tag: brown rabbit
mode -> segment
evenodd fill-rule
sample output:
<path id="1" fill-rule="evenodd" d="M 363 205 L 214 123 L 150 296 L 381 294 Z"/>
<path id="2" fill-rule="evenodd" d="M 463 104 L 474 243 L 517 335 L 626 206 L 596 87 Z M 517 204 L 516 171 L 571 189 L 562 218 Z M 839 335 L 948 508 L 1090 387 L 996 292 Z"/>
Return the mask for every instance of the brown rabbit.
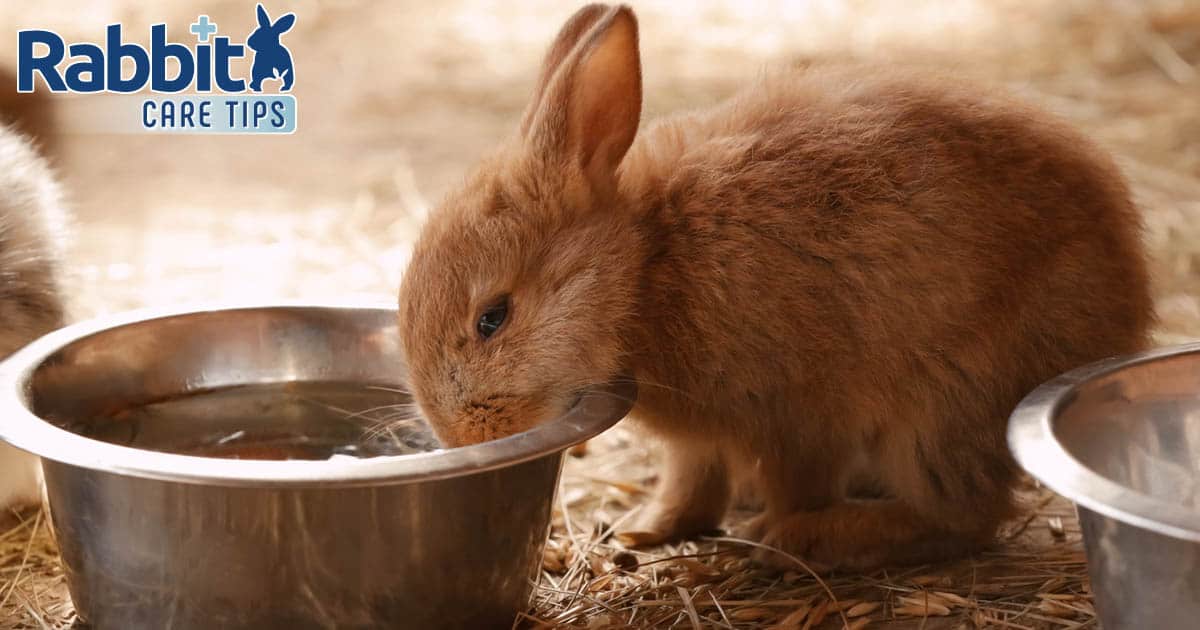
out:
<path id="1" fill-rule="evenodd" d="M 633 373 L 641 389 L 632 417 L 666 442 L 659 492 L 635 526 L 665 540 L 714 528 L 726 512 L 734 475 L 751 475 L 766 507 L 749 532 L 767 543 L 827 567 L 858 568 L 961 554 L 989 541 L 1014 508 L 1010 490 L 1017 473 L 1005 443 L 1006 417 L 1025 392 L 1052 375 L 1098 358 L 1143 348 L 1153 316 L 1136 209 L 1113 161 L 1070 127 L 1042 112 L 976 87 L 892 69 L 811 69 L 770 75 L 718 107 L 657 121 L 636 138 L 642 101 L 637 26 L 630 8 L 589 5 L 570 18 L 547 54 L 535 94 L 517 132 L 430 216 L 413 253 L 399 296 L 404 347 L 416 401 L 447 445 L 462 445 L 520 432 L 565 410 L 582 388 Z"/>

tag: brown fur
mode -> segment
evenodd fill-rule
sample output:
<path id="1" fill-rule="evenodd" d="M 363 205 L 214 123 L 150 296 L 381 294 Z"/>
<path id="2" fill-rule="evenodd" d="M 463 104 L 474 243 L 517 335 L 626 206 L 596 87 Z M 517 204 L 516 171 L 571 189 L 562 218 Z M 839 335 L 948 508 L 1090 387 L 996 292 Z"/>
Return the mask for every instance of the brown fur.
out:
<path id="1" fill-rule="evenodd" d="M 766 509 L 748 533 L 825 566 L 857 567 L 932 559 L 969 551 L 990 540 L 998 524 L 1012 514 L 1011 488 L 1017 472 L 1005 444 L 1006 417 L 1022 395 L 1048 377 L 1086 362 L 1143 348 L 1152 316 L 1137 213 L 1117 168 L 1099 149 L 1050 115 L 978 87 L 893 69 L 832 68 L 774 73 L 718 107 L 656 122 L 634 141 L 641 101 L 635 18 L 629 9 L 589 6 L 559 33 L 523 129 L 432 214 L 406 271 L 400 297 L 403 340 L 416 400 L 447 444 L 464 444 L 517 432 L 562 412 L 580 388 L 633 373 L 641 386 L 633 417 L 665 441 L 666 459 L 657 495 L 634 526 L 667 539 L 717 527 L 737 475 L 755 481 Z M 481 311 L 502 295 L 512 295 L 509 320 L 485 341 L 473 329 Z"/>

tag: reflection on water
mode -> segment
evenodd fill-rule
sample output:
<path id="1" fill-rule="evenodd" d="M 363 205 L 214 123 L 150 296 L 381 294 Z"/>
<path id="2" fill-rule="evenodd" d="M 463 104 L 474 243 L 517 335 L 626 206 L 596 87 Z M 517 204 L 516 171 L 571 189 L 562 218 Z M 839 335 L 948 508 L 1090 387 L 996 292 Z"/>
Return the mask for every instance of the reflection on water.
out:
<path id="1" fill-rule="evenodd" d="M 213 457 L 260 460 L 322 460 L 337 456 L 359 457 L 393 456 L 437 450 L 437 441 L 422 420 L 417 419 L 407 394 L 395 389 L 352 383 L 302 382 L 241 386 L 202 391 L 81 421 L 55 421 L 59 426 L 90 438 L 125 446 L 172 453 Z"/>

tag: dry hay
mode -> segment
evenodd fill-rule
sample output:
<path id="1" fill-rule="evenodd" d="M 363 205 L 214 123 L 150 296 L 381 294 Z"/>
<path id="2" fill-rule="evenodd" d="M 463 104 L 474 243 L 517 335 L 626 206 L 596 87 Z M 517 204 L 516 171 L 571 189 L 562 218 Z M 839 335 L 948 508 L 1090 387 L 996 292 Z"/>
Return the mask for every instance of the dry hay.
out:
<path id="1" fill-rule="evenodd" d="M 39 509 L 1 515 L 0 522 L 5 523 L 4 532 L 0 536 L 0 629 L 23 629 L 68 628 L 75 620 L 74 610 L 67 593 L 64 575 L 45 511 Z"/>
<path id="2" fill-rule="evenodd" d="M 642 627 L 743 628 L 952 628 L 997 627 L 1020 628 L 1086 628 L 1095 624 L 1079 530 L 1071 505 L 1052 493 L 1031 484 L 1021 492 L 1028 516 L 1007 525 L 996 548 L 956 563 L 883 570 L 868 574 L 815 575 L 800 559 L 789 556 L 795 567 L 783 573 L 755 566 L 746 556 L 757 543 L 722 534 L 644 551 L 627 548 L 620 528 L 644 503 L 654 485 L 650 457 L 621 429 L 603 437 L 581 458 L 568 461 L 532 611 L 521 620 L 528 627 L 582 626 L 592 628 Z M 739 512 L 729 523 L 732 529 L 751 513 Z"/>
<path id="3" fill-rule="evenodd" d="M 330 96 L 330 103 L 355 107 L 363 126 L 336 130 L 347 137 L 314 143 L 332 156 L 323 166 L 353 185 L 353 192 L 281 188 L 269 177 L 256 189 L 230 177 L 222 185 L 242 186 L 241 205 L 212 215 L 224 198 L 190 193 L 179 158 L 160 152 L 150 175 L 99 168 L 76 172 L 71 182 L 82 212 L 73 291 L 79 316 L 192 299 L 342 296 L 347 292 L 391 294 L 425 201 L 456 180 L 473 154 L 507 129 L 525 97 L 531 60 L 568 8 L 549 0 L 520 4 L 509 40 L 489 40 L 484 30 L 467 37 L 455 29 L 478 26 L 487 4 L 471 0 L 434 4 L 441 13 L 418 18 L 421 6 L 406 7 L 416 32 L 386 37 L 371 30 L 397 24 L 383 4 L 309 2 L 304 12 L 320 7 L 324 42 L 348 36 L 373 38 L 381 49 L 404 46 L 406 62 L 384 74 L 398 95 L 388 104 L 355 102 L 345 92 Z M 1078 124 L 1116 154 L 1147 217 L 1147 243 L 1153 257 L 1161 344 L 1200 338 L 1200 7 L 1192 0 L 1093 2 L 1089 0 L 1003 0 L 954 3 L 956 10 L 939 13 L 939 2 L 890 3 L 849 0 L 843 17 L 782 38 L 773 14 L 739 14 L 732 3 L 674 16 L 678 4 L 640 2 L 646 35 L 647 109 L 651 114 L 715 100 L 745 81 L 741 61 L 748 57 L 808 61 L 847 57 L 943 65 L 952 57 L 968 73 L 1006 83 Z M 994 550 L 953 564 L 814 578 L 800 565 L 780 575 L 748 564 L 748 541 L 710 538 L 641 551 L 626 551 L 614 534 L 653 488 L 653 455 L 619 429 L 599 439 L 586 457 L 569 459 L 533 608 L 520 620 L 524 626 L 808 628 L 1084 628 L 1096 626 L 1076 520 L 1070 504 L 1032 485 L 1021 492 L 1031 511 L 1012 525 Z M 0 525 L 0 630 L 69 627 L 74 617 L 45 513 L 34 510 L 11 516 Z M 125 226 L 96 210 L 120 203 L 146 211 L 146 221 Z M 310 168 L 282 156 L 262 171 L 277 177 Z M 94 140 L 143 152 L 156 149 L 139 138 Z M 511 49 L 511 66 L 477 51 L 485 45 Z M 770 32 L 750 51 L 731 33 Z M 303 94 L 308 112 L 333 111 L 312 92 Z M 347 81 L 360 81 L 375 70 L 355 65 L 344 70 Z M 435 139 L 441 153 L 411 150 Z M 392 141 L 405 148 L 370 152 Z M 431 65 L 412 62 L 415 55 L 438 60 Z M 214 14 L 233 5 L 213 0 Z M 75 162 L 92 160 L 89 145 Z M 258 168 L 247 161 L 227 171 Z M 744 513 L 725 524 L 733 532 Z M 195 15 L 181 3 L 170 10 Z"/>

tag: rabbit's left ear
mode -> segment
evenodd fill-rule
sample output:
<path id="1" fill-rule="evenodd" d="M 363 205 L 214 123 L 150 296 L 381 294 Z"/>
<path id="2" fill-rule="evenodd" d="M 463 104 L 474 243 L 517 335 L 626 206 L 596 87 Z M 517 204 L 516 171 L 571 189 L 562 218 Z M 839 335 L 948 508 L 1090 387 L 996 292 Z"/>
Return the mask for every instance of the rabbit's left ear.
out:
<path id="1" fill-rule="evenodd" d="M 271 27 L 271 21 L 263 5 L 260 2 L 257 6 L 257 18 L 259 26 L 265 29 Z"/>
<path id="2" fill-rule="evenodd" d="M 608 8 L 560 65 L 533 115 L 526 139 L 534 152 L 553 164 L 567 164 L 580 169 L 591 182 L 599 187 L 611 187 L 615 182 L 616 170 L 634 138 L 639 124 L 642 94 L 637 22 L 631 9 L 625 6 Z"/>
<path id="3" fill-rule="evenodd" d="M 575 48 L 580 40 L 611 9 L 605 4 L 589 4 L 579 10 L 564 24 L 552 45 L 545 55 L 538 83 L 531 100 L 523 116 L 520 128 L 522 135 L 528 134 L 534 118 L 556 72 L 561 64 Z"/>
<path id="4" fill-rule="evenodd" d="M 281 34 L 291 29 L 296 21 L 296 17 L 294 13 L 288 13 L 277 20 L 272 26 L 272 30 L 278 34 Z"/>

